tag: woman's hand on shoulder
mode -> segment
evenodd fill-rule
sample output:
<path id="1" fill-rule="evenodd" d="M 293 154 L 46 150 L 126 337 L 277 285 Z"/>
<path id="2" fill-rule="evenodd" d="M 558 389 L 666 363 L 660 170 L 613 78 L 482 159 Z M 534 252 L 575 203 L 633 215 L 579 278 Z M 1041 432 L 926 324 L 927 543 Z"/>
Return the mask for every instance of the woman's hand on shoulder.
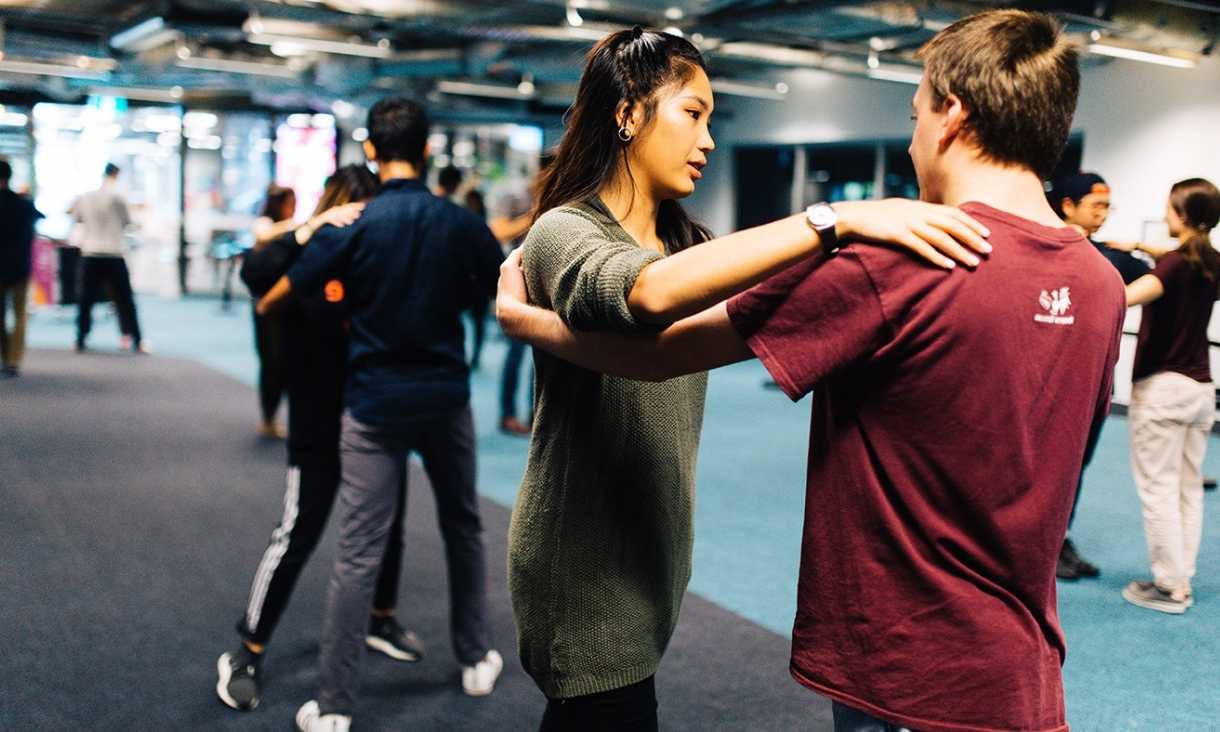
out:
<path id="1" fill-rule="evenodd" d="M 974 268 L 981 261 L 978 255 L 990 253 L 991 245 L 985 240 L 990 233 L 987 228 L 969 215 L 956 207 L 895 198 L 876 201 L 852 201 L 832 204 L 838 217 L 837 234 L 841 240 L 894 244 L 903 247 L 941 267 L 951 270 L 958 262 Z"/>
<path id="2" fill-rule="evenodd" d="M 322 226 L 329 225 L 340 228 L 348 226 L 359 219 L 366 205 L 364 202 L 354 202 L 333 207 L 315 216 L 309 223 L 314 230 Z"/>

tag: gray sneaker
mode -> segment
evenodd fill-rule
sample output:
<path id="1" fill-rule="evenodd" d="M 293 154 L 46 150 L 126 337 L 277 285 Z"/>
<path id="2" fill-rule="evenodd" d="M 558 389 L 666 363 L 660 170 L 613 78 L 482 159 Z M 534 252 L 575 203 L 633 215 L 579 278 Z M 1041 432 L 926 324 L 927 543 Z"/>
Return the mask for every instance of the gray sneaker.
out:
<path id="1" fill-rule="evenodd" d="M 1186 610 L 1193 602 L 1193 598 L 1178 599 L 1174 598 L 1173 593 L 1163 590 L 1153 582 L 1147 581 L 1132 581 L 1122 590 L 1122 596 L 1130 603 L 1140 607 L 1170 614 L 1184 614 Z"/>

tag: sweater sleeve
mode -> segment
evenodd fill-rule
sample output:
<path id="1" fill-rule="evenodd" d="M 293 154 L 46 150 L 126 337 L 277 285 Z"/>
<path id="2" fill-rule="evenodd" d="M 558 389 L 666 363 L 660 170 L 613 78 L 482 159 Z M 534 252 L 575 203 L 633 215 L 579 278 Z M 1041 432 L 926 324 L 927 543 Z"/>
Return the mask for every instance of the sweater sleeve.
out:
<path id="1" fill-rule="evenodd" d="M 661 254 L 615 237 L 601 224 L 577 209 L 561 208 L 547 212 L 533 226 L 523 245 L 523 261 L 528 291 L 532 301 L 555 311 L 570 327 L 580 330 L 606 330 L 624 332 L 661 329 L 660 327 L 638 321 L 628 308 L 628 296 L 645 266 L 662 258 Z"/>

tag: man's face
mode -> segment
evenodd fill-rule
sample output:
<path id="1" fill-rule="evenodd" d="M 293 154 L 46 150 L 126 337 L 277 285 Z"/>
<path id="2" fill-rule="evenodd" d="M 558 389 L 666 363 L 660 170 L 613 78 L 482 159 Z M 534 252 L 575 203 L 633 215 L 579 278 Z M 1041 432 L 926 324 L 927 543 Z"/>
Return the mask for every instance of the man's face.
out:
<path id="1" fill-rule="evenodd" d="M 1065 222 L 1079 226 L 1092 235 L 1104 225 L 1110 211 L 1110 192 L 1108 187 L 1103 184 L 1095 184 L 1092 191 L 1081 198 L 1078 202 L 1074 202 L 1070 199 L 1065 199 L 1061 202 Z"/>
<path id="2" fill-rule="evenodd" d="M 918 88 L 912 101 L 912 119 L 914 123 L 912 138 L 908 151 L 913 163 L 920 189 L 920 199 L 938 204 L 942 199 L 940 161 L 941 156 L 940 145 L 941 135 L 944 125 L 944 113 L 935 111 L 932 104 L 933 94 L 925 75 Z"/>

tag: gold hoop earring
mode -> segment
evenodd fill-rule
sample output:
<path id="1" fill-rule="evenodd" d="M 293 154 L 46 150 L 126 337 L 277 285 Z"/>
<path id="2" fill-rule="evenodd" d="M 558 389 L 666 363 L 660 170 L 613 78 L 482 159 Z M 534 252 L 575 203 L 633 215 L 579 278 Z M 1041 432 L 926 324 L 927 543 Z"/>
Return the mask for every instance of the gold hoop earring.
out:
<path id="1" fill-rule="evenodd" d="M 620 140 L 625 143 L 630 142 L 633 138 L 633 134 L 624 126 L 619 128 L 617 135 Z"/>

